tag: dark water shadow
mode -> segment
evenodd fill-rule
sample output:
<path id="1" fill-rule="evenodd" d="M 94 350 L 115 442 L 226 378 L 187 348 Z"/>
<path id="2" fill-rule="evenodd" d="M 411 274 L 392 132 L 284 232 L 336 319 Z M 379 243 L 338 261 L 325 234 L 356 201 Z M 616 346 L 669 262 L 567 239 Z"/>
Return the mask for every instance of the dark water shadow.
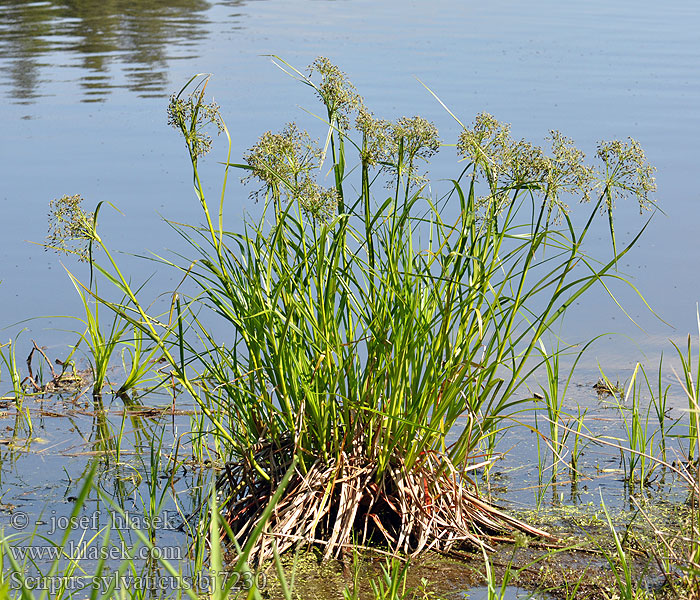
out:
<path id="1" fill-rule="evenodd" d="M 214 4 L 204 0 L 53 0 L 42 2 L 27 2 L 23 0 L 5 0 L 0 8 L 0 84 L 10 89 L 5 93 L 17 103 L 30 104 L 37 98 L 48 94 L 48 85 L 64 79 L 77 79 L 82 92 L 80 100 L 84 102 L 104 101 L 114 88 L 127 88 L 142 97 L 163 95 L 168 88 L 168 75 L 170 64 L 174 60 L 198 57 L 198 45 L 212 33 L 210 11 Z M 230 1 L 221 5 L 229 11 L 227 19 L 234 30 L 241 14 L 230 10 L 246 3 L 242 1 Z M 69 72 L 77 69 L 77 75 Z"/>

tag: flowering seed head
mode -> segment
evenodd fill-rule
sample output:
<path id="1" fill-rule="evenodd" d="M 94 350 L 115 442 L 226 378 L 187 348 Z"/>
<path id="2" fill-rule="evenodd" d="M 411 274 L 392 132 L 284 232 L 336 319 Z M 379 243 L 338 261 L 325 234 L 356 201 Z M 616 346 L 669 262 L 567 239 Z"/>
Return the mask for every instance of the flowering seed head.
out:
<path id="1" fill-rule="evenodd" d="M 432 123 L 419 116 L 409 118 L 404 116 L 391 126 L 389 146 L 391 156 L 390 163 L 384 170 L 396 172 L 401 164 L 403 165 L 404 173 L 410 180 L 413 185 L 425 181 L 425 176 L 418 174 L 417 159 L 427 161 L 439 151 L 440 143 L 437 127 Z"/>
<path id="2" fill-rule="evenodd" d="M 542 148 L 524 140 L 516 141 L 510 135 L 510 125 L 501 123 L 488 113 L 483 113 L 477 116 L 471 129 L 466 129 L 460 134 L 457 146 L 460 155 L 475 165 L 475 177 L 484 174 L 490 186 L 490 194 L 482 204 L 496 203 L 500 211 L 504 206 L 504 192 L 515 189 L 527 188 L 540 190 L 554 220 L 568 212 L 568 204 L 563 200 L 562 195 L 578 194 L 582 201 L 588 201 L 595 183 L 594 170 L 584 163 L 585 155 L 566 137 L 557 131 L 550 131 L 548 138 L 551 142 L 552 156 L 546 156 Z"/>
<path id="3" fill-rule="evenodd" d="M 45 246 L 46 250 L 51 249 L 57 252 L 76 255 L 79 261 L 84 262 L 89 259 L 89 245 L 91 241 L 98 239 L 94 224 L 94 213 L 85 212 L 82 207 L 83 198 L 79 195 L 70 196 L 66 195 L 58 199 L 49 201 L 48 228 L 47 240 Z"/>
<path id="4" fill-rule="evenodd" d="M 293 190 L 294 198 L 299 204 L 306 215 L 315 221 L 326 221 L 336 212 L 339 200 L 336 188 L 323 188 L 310 178 L 307 177 Z"/>
<path id="5" fill-rule="evenodd" d="M 326 106 L 331 122 L 335 121 L 336 127 L 345 132 L 349 127 L 349 117 L 362 103 L 362 99 L 357 92 L 356 88 L 349 82 L 347 75 L 325 57 L 319 56 L 308 68 L 309 77 L 317 72 L 322 80 L 315 87 L 321 100 Z"/>
<path id="6" fill-rule="evenodd" d="M 628 137 L 628 143 L 619 140 L 607 141 L 602 141 L 598 144 L 597 155 L 604 163 L 604 170 L 601 183 L 605 186 L 607 204 L 609 209 L 613 207 L 614 199 L 628 195 L 636 197 L 639 204 L 640 212 L 650 209 L 654 203 L 650 196 L 657 189 L 654 176 L 655 168 L 648 164 L 644 153 L 638 141 Z"/>
<path id="7" fill-rule="evenodd" d="M 250 195 L 258 200 L 260 196 L 270 192 L 274 197 L 288 201 L 297 201 L 306 215 L 316 220 L 325 220 L 335 212 L 338 202 L 336 189 L 325 189 L 316 183 L 315 179 L 320 163 L 322 153 L 315 142 L 309 136 L 307 132 L 299 130 L 295 123 L 290 123 L 279 133 L 266 132 L 244 157 L 246 161 L 252 168 L 251 174 L 243 179 L 244 183 L 257 179 L 262 182 L 263 186 Z"/>
<path id="8" fill-rule="evenodd" d="M 464 158 L 469 160 L 482 170 L 499 172 L 505 170 L 505 165 L 510 163 L 513 140 L 510 135 L 510 125 L 498 121 L 488 113 L 480 113 L 475 119 L 471 129 L 465 129 L 459 136 L 457 145 L 458 153 Z"/>
<path id="9" fill-rule="evenodd" d="M 219 105 L 213 101 L 209 103 L 203 103 L 203 90 L 197 90 L 183 99 L 176 95 L 171 96 L 167 110 L 168 116 L 168 124 L 182 133 L 191 156 L 196 159 L 205 155 L 212 149 L 212 139 L 206 129 L 213 125 L 217 130 L 217 135 L 224 131 L 225 127 Z"/>
<path id="10" fill-rule="evenodd" d="M 373 114 L 362 104 L 358 110 L 355 124 L 357 129 L 363 135 L 363 141 L 361 151 L 361 159 L 366 165 L 371 166 L 387 161 L 390 154 L 391 136 L 391 122 L 384 120 L 375 118 Z"/>
<path id="11" fill-rule="evenodd" d="M 292 122 L 286 125 L 282 132 L 278 133 L 266 132 L 252 148 L 244 156 L 245 161 L 252 167 L 252 174 L 243 179 L 244 184 L 256 178 L 263 183 L 263 187 L 250 195 L 257 199 L 261 193 L 270 191 L 277 195 L 286 195 L 288 199 L 293 199 L 294 191 L 303 180 L 313 178 L 311 174 L 320 164 L 321 152 L 315 142 L 311 140 L 307 132 L 299 130 L 296 124 Z"/>
<path id="12" fill-rule="evenodd" d="M 573 141 L 555 130 L 551 130 L 549 137 L 551 141 L 553 155 L 551 159 L 552 164 L 549 171 L 547 181 L 548 189 L 553 198 L 557 198 L 563 193 L 581 193 L 581 201 L 589 202 L 594 184 L 594 169 L 584 163 L 585 154 L 573 144 Z"/>
<path id="13" fill-rule="evenodd" d="M 393 142 L 397 148 L 399 140 L 403 140 L 404 150 L 410 159 L 421 158 L 426 161 L 439 151 L 440 144 L 437 127 L 432 123 L 419 116 L 416 116 L 411 118 L 405 117 L 400 118 L 392 128 Z"/>

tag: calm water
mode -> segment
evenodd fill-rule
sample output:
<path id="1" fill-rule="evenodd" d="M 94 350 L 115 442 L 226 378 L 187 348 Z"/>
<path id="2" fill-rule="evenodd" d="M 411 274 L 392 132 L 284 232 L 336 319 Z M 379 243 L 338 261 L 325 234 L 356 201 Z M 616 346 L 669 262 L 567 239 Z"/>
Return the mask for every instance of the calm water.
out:
<path id="1" fill-rule="evenodd" d="M 0 301 L 2 326 L 40 315 L 78 314 L 79 304 L 57 257 L 28 242 L 41 242 L 45 236 L 47 200 L 66 194 L 82 193 L 91 205 L 108 200 L 123 212 L 105 211 L 100 226 L 113 247 L 134 253 L 162 253 L 178 244 L 159 216 L 190 222 L 200 222 L 181 141 L 165 124 L 166 98 L 197 71 L 216 74 L 209 88 L 222 107 L 233 135 L 236 158 L 263 132 L 295 119 L 310 127 L 315 121 L 299 107 L 318 108 L 306 88 L 292 81 L 262 55 L 275 54 L 302 68 L 319 55 L 327 55 L 347 72 L 374 111 L 385 118 L 421 114 L 437 123 L 445 142 L 454 142 L 459 130 L 415 78 L 427 83 L 466 122 L 483 109 L 512 124 L 514 135 L 541 141 L 551 127 L 562 130 L 592 155 L 597 140 L 631 136 L 640 140 L 658 171 L 658 199 L 667 216 L 657 215 L 640 245 L 623 267 L 671 329 L 651 316 L 630 291 L 618 290 L 623 301 L 647 332 L 634 328 L 602 293 L 568 317 L 563 332 L 568 339 L 581 339 L 593 332 L 615 331 L 633 336 L 602 343 L 588 361 L 591 368 L 600 360 L 623 375 L 644 350 L 654 360 L 669 338 L 680 339 L 694 330 L 698 294 L 696 225 L 700 215 L 700 193 L 695 181 L 700 153 L 700 5 L 687 0 L 666 3 L 629 1 L 572 3 L 496 1 L 374 2 L 366 0 L 202 1 L 31 2 L 4 0 L 0 6 L 0 86 L 3 133 L 1 148 L 3 220 L 0 242 Z M 32 330 L 21 338 L 38 337 L 43 344 L 64 344 L 70 336 L 60 330 L 79 326 L 52 318 L 25 324 Z M 256 212 L 246 190 L 233 184 L 227 197 L 227 222 L 232 228 L 245 211 Z M 620 211 L 618 229 L 621 235 L 642 224 L 632 207 Z M 454 159 L 445 148 L 437 176 L 454 176 Z M 152 267 L 123 259 L 136 278 L 144 278 Z M 212 177 L 217 175 L 216 155 L 208 160 Z M 18 332 L 17 326 L 5 330 L 4 339 Z M 85 270 L 67 261 L 81 276 Z"/>
<path id="2" fill-rule="evenodd" d="M 526 590 L 522 590 L 513 586 L 508 586 L 504 591 L 503 595 L 500 595 L 500 587 L 498 590 L 500 600 L 544 600 L 551 597 L 543 594 L 535 594 L 532 592 Z M 489 589 L 486 587 L 472 588 L 463 596 L 471 600 L 489 600 Z"/>

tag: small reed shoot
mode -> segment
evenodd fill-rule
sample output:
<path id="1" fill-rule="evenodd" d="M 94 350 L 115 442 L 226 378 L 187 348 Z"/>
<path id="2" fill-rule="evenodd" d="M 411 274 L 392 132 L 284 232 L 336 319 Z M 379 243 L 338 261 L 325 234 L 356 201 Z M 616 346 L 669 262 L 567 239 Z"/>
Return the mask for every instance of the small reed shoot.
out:
<path id="1" fill-rule="evenodd" d="M 657 462 L 646 457 L 655 455 L 656 449 L 655 439 L 659 432 L 650 425 L 650 419 L 653 402 L 642 400 L 642 391 L 646 382 L 647 391 L 651 391 L 642 365 L 637 363 L 627 387 L 623 404 L 618 399 L 618 409 L 622 418 L 622 423 L 629 447 L 633 452 L 623 453 L 623 464 L 626 480 L 633 486 L 638 483 L 642 488 L 649 482 L 649 478 L 658 466 Z M 638 374 L 643 373 L 644 381 L 638 381 Z M 642 406 L 646 403 L 646 409 Z"/>
<path id="2" fill-rule="evenodd" d="M 408 600 L 414 597 L 413 589 L 407 588 L 407 582 L 409 563 L 396 558 L 387 558 L 384 564 L 381 565 L 382 572 L 380 577 L 371 581 L 370 583 L 375 600 Z"/>
<path id="3" fill-rule="evenodd" d="M 651 600 L 651 596 L 640 584 L 634 574 L 632 561 L 623 547 L 623 543 L 611 518 L 608 510 L 602 498 L 601 493 L 601 503 L 615 546 L 615 553 L 610 553 L 604 549 L 596 542 L 600 549 L 616 579 L 617 585 L 615 592 L 616 596 L 621 600 Z"/>
<path id="4" fill-rule="evenodd" d="M 497 575 L 489 555 L 482 549 L 483 562 L 484 566 L 483 576 L 486 584 L 486 600 L 503 600 L 512 597 L 513 587 L 521 573 L 533 570 L 540 562 L 549 558 L 564 549 L 553 550 L 548 554 L 543 554 L 525 562 L 516 563 L 516 555 L 521 547 L 528 544 L 524 538 L 516 539 L 510 556 L 506 565 L 500 564 L 503 568 L 499 583 Z M 539 597 L 535 593 L 526 597 Z M 544 581 L 539 581 L 540 587 L 544 584 Z M 576 590 L 579 584 L 575 584 Z"/>
<path id="5" fill-rule="evenodd" d="M 28 410 L 23 409 L 23 402 L 26 394 L 23 385 L 23 379 L 20 373 L 16 358 L 16 340 L 10 340 L 4 344 L 0 345 L 0 360 L 4 366 L 11 383 L 11 396 L 3 395 L 2 400 L 10 401 L 14 403 L 17 414 L 17 426 L 27 425 L 26 426 L 30 433 L 32 429 L 31 415 Z M 0 376 L 0 383 L 3 381 Z M 2 370 L 0 370 L 0 375 L 2 375 Z"/>
<path id="6" fill-rule="evenodd" d="M 112 321 L 107 330 L 103 329 L 99 315 L 99 303 L 92 301 L 76 283 L 76 288 L 83 304 L 86 316 L 84 320 L 85 330 L 80 336 L 80 342 L 84 342 L 89 351 L 88 357 L 93 377 L 93 396 L 100 396 L 107 381 L 107 374 L 112 362 L 114 353 L 118 347 L 127 328 L 118 315 L 113 315 Z"/>
<path id="7" fill-rule="evenodd" d="M 351 584 L 346 584 L 343 590 L 343 600 L 359 600 L 360 596 L 360 589 L 361 567 L 360 554 L 357 548 L 354 545 L 351 550 L 352 554 L 352 560 L 350 566 L 351 580 Z"/>
<path id="8" fill-rule="evenodd" d="M 567 428 L 560 431 L 560 423 L 565 419 L 570 423 L 574 418 L 564 410 L 564 404 L 567 392 L 574 376 L 576 367 L 585 352 L 600 336 L 598 336 L 587 343 L 576 355 L 563 386 L 561 388 L 560 375 L 560 359 L 563 351 L 558 347 L 550 353 L 546 349 L 543 340 L 539 340 L 539 352 L 546 377 L 546 386 L 540 386 L 541 394 L 545 408 L 549 434 L 547 441 L 552 453 L 551 474 L 551 483 L 556 483 L 560 465 L 566 464 L 565 455 L 566 444 L 571 430 Z M 575 472 L 575 467 L 580 451 L 578 446 L 579 441 L 577 436 L 574 441 L 574 449 L 571 454 L 570 465 Z M 544 468 L 542 454 L 538 453 L 540 461 L 540 480 Z M 582 417 L 579 406 L 578 424 L 579 430 L 583 425 Z M 540 442 L 538 437 L 538 448 Z"/>
<path id="9" fill-rule="evenodd" d="M 646 385 L 649 390 L 652 404 L 657 420 L 659 435 L 658 441 L 662 459 L 667 462 L 667 438 L 677 421 L 669 423 L 667 403 L 669 393 L 671 388 L 671 384 L 663 385 L 663 353 L 659 360 L 655 391 L 653 389 L 645 370 L 642 371 L 645 378 Z"/>
<path id="10" fill-rule="evenodd" d="M 129 393 L 133 393 L 139 388 L 144 388 L 148 383 L 159 384 L 163 376 L 154 372 L 159 356 L 157 346 L 144 347 L 144 334 L 139 328 L 133 327 L 133 339 L 121 339 L 121 359 L 125 375 L 124 379 L 114 394 L 124 401 L 126 405 L 134 404 L 134 396 L 129 397 Z"/>
<path id="11" fill-rule="evenodd" d="M 559 384 L 559 353 L 548 354 L 542 340 L 540 340 L 539 347 L 543 360 L 547 381 L 547 386 L 540 386 L 547 415 L 547 422 L 549 433 L 546 443 L 550 448 L 552 456 L 550 483 L 556 483 L 559 466 L 563 460 L 562 453 L 564 446 L 564 440 L 560 438 L 559 429 L 559 422 L 562 414 L 565 392 L 560 395 Z M 542 486 L 543 475 L 546 470 L 546 454 L 540 450 L 541 439 L 537 437 L 538 447 L 539 471 L 540 486 Z M 543 486 L 540 490 L 543 494 L 547 486 Z M 537 414 L 536 416 L 536 428 L 537 426 Z M 535 394 L 536 399 L 540 398 Z"/>
<path id="12" fill-rule="evenodd" d="M 569 432 L 573 434 L 573 444 L 570 450 L 571 454 L 570 463 L 570 475 L 572 480 L 576 481 L 579 475 L 578 467 L 580 458 L 583 451 L 582 437 L 581 435 L 583 428 L 590 433 L 590 430 L 584 425 L 584 419 L 589 409 L 583 409 L 583 411 L 579 405 L 578 409 L 578 413 L 574 423 L 574 428 Z"/>
<path id="13" fill-rule="evenodd" d="M 681 362 L 682 373 L 679 380 L 688 402 L 689 420 L 689 426 L 687 440 L 688 445 L 687 454 L 688 460 L 693 461 L 700 460 L 700 351 L 697 352 L 697 357 L 693 356 L 691 336 L 689 333 L 685 350 L 673 343 Z M 700 308 L 697 313 L 698 333 L 698 341 L 700 345 Z"/>

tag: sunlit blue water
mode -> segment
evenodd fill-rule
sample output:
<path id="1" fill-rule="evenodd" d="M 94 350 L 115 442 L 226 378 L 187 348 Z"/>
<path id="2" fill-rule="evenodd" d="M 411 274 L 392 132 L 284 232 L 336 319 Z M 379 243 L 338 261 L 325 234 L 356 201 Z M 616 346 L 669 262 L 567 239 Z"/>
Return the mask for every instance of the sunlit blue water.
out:
<path id="1" fill-rule="evenodd" d="M 342 65 L 377 115 L 389 118 L 420 113 L 438 124 L 444 141 L 454 143 L 460 128 L 416 80 L 424 81 L 466 123 L 483 109 L 512 124 L 514 135 L 541 141 L 551 127 L 560 129 L 591 154 L 598 139 L 632 136 L 640 140 L 658 170 L 659 202 L 668 216 L 658 215 L 624 268 L 660 315 L 676 328 L 672 329 L 650 316 L 632 292 L 618 289 L 621 299 L 650 335 L 635 328 L 602 293 L 567 318 L 564 334 L 580 340 L 594 331 L 629 333 L 653 357 L 671 335 L 679 340 L 694 329 L 698 288 L 695 231 L 700 206 L 695 178 L 700 147 L 699 8 L 694 2 L 614 2 L 394 2 L 296 1 L 136 3 L 87 3 L 78 10 L 66 2 L 4 2 L 0 10 L 0 74 L 3 132 L 0 156 L 2 168 L 3 235 L 0 244 L 0 302 L 3 326 L 38 315 L 76 314 L 79 304 L 57 257 L 28 242 L 43 242 L 47 200 L 68 193 L 82 193 L 90 203 L 112 202 L 124 215 L 105 209 L 100 227 L 112 246 L 133 253 L 163 252 L 178 245 L 171 231 L 160 222 L 160 215 L 187 222 L 200 222 L 182 143 L 165 122 L 165 99 L 197 71 L 215 73 L 209 89 L 222 107 L 232 134 L 236 158 L 263 132 L 293 119 L 313 129 L 316 121 L 301 109 L 318 110 L 307 88 L 291 80 L 262 55 L 277 54 L 301 69 L 321 54 Z M 625 369 L 639 354 L 632 341 L 620 340 L 597 349 L 597 357 Z M 258 210 L 233 178 L 227 200 L 227 222 L 232 229 L 243 213 Z M 31 335 L 47 343 L 66 342 L 66 333 L 43 330 L 71 326 L 53 320 L 30 323 Z M 642 225 L 633 207 L 620 207 L 618 230 L 621 237 Z M 435 166 L 436 176 L 455 176 L 455 158 L 446 147 Z M 153 267 L 124 260 L 135 277 L 143 278 Z M 216 162 L 225 148 L 220 143 L 218 156 L 210 157 L 208 177 L 218 175 Z M 65 264 L 83 276 L 86 270 L 68 259 Z"/>
<path id="2" fill-rule="evenodd" d="M 463 596 L 471 600 L 529 600 L 546 600 L 549 596 L 521 589 L 514 586 L 507 586 L 501 590 L 500 587 L 496 590 L 491 590 L 491 596 L 489 596 L 489 589 L 486 587 L 472 588 Z"/>

